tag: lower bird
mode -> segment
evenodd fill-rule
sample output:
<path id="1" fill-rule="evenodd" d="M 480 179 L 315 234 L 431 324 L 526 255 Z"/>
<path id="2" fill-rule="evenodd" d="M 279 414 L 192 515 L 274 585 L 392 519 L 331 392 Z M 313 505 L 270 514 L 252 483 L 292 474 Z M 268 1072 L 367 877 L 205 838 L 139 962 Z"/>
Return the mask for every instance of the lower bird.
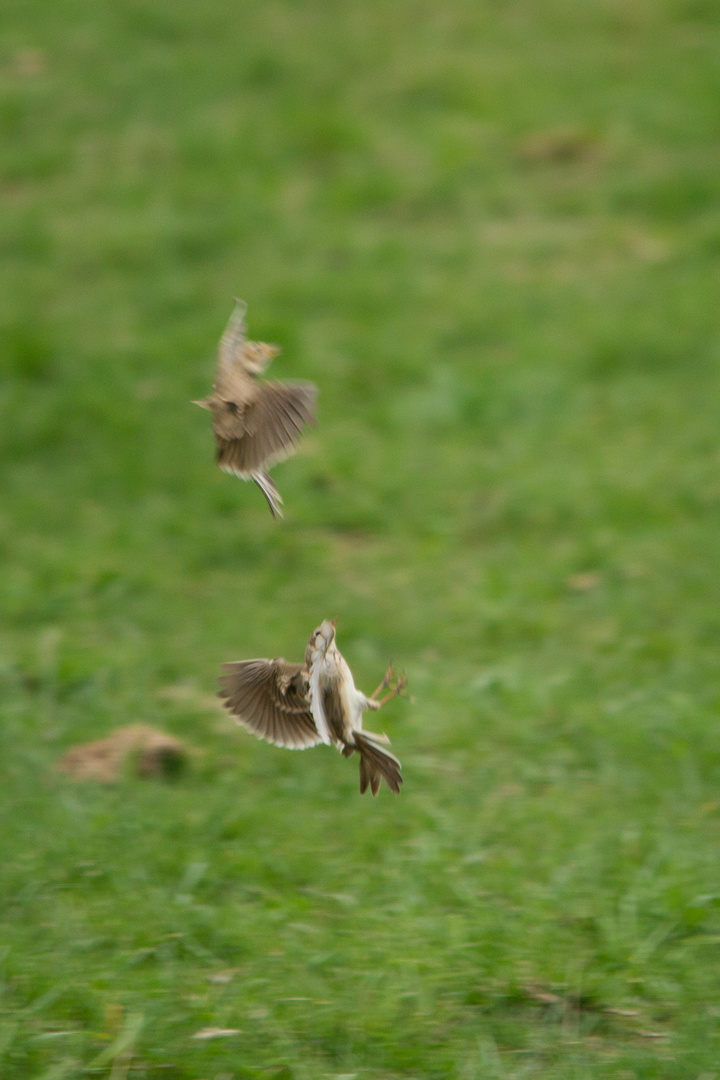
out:
<path id="1" fill-rule="evenodd" d="M 369 698 L 356 688 L 350 668 L 336 645 L 336 620 L 324 620 L 309 639 L 303 664 L 286 662 L 284 658 L 247 660 L 223 664 L 219 694 L 226 709 L 244 726 L 258 737 L 281 747 L 303 749 L 322 743 L 333 745 L 347 758 L 358 752 L 360 756 L 360 793 L 364 793 L 369 787 L 375 797 L 383 779 L 394 793 L 399 793 L 402 782 L 400 761 L 386 748 L 390 742 L 387 736 L 362 730 L 362 713 L 367 710 L 377 711 L 391 698 L 406 691 L 405 672 L 398 678 L 390 664 L 383 680 Z M 386 688 L 390 690 L 382 699 L 377 696 Z"/>
<path id="2" fill-rule="evenodd" d="M 292 454 L 305 425 L 314 421 L 317 390 L 313 384 L 304 382 L 259 382 L 258 377 L 281 350 L 274 345 L 246 340 L 246 304 L 236 299 L 235 307 L 219 345 L 216 377 L 210 397 L 193 403 L 211 411 L 217 448 L 217 462 L 220 468 L 241 478 L 254 480 L 264 494 L 273 517 L 282 517 L 282 498 L 266 470 Z"/>

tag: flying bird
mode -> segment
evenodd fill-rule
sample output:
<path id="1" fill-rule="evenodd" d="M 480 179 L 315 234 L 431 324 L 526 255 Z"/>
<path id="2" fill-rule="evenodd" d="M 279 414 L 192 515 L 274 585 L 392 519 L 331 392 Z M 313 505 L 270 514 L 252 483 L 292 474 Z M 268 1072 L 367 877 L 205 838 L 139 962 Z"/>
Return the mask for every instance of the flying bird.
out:
<path id="1" fill-rule="evenodd" d="M 247 308 L 244 302 L 236 299 L 235 307 L 219 345 L 216 378 L 210 396 L 194 403 L 212 412 L 213 430 L 217 445 L 217 462 L 220 468 L 245 480 L 251 479 L 259 486 L 267 501 L 273 517 L 282 516 L 282 498 L 266 470 L 292 454 L 305 425 L 314 422 L 317 389 L 312 383 L 298 382 L 258 381 L 258 377 L 281 350 L 279 346 L 247 340 L 245 316 Z"/>
<path id="2" fill-rule="evenodd" d="M 309 639 L 303 664 L 289 663 L 283 658 L 249 660 L 223 664 L 219 694 L 225 707 L 237 721 L 258 737 L 278 746 L 294 749 L 305 749 L 322 743 L 335 746 L 346 758 L 358 751 L 360 758 L 360 794 L 369 788 L 376 797 L 383 778 L 394 793 L 399 793 L 402 782 L 400 761 L 386 748 L 389 743 L 387 736 L 362 730 L 362 713 L 367 710 L 378 711 L 389 699 L 406 691 L 405 672 L 398 678 L 390 664 L 383 680 L 369 698 L 355 687 L 351 670 L 336 645 L 336 620 L 324 620 Z M 378 693 L 389 687 L 389 692 L 378 700 Z"/>

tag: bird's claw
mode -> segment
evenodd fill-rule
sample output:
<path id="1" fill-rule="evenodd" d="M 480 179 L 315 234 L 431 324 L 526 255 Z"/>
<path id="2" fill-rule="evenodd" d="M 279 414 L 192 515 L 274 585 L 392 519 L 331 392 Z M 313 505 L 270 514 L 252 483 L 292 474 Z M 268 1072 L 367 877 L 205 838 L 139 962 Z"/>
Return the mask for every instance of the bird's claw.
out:
<path id="1" fill-rule="evenodd" d="M 396 675 L 393 664 L 390 663 L 386 672 L 385 677 L 372 696 L 371 700 L 376 700 L 377 694 L 384 689 L 389 688 L 389 693 L 387 694 L 376 703 L 381 706 L 396 696 L 402 696 L 407 697 L 407 677 L 404 669 L 399 677 Z"/>
<path id="2" fill-rule="evenodd" d="M 370 700 L 374 701 L 379 693 L 390 685 L 392 680 L 395 676 L 394 668 L 392 662 L 388 666 L 384 677 L 382 681 L 378 686 L 370 697 Z"/>
<path id="3" fill-rule="evenodd" d="M 386 671 L 385 675 L 381 684 L 381 688 L 384 689 L 390 686 L 392 682 L 396 677 L 393 663 L 390 662 Z"/>

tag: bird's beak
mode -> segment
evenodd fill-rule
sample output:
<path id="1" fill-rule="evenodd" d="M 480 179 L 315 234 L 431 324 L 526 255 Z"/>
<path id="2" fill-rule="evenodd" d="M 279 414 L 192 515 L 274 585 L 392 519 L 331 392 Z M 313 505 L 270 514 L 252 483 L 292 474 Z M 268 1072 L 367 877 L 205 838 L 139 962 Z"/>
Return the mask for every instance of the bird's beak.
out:
<path id="1" fill-rule="evenodd" d="M 207 410 L 212 409 L 207 400 L 196 400 L 191 402 L 196 405 Z"/>

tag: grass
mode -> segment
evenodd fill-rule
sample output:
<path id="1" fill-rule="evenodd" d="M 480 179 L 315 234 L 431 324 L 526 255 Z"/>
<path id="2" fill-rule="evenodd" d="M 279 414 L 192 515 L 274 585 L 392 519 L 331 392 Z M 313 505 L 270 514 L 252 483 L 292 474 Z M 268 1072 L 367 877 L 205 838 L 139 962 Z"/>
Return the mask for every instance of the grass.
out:
<path id="1" fill-rule="evenodd" d="M 290 1 L 69 3 L 6 3 L 0 37 L 1 205 L 0 382 L 3 907 L 0 1070 L 3 1080 L 337 1078 L 710 1080 L 718 1066 L 720 903 L 719 441 L 720 309 L 717 303 L 720 208 L 717 102 L 719 9 L 705 0 L 565 0 L 341 5 Z M 254 655 L 298 657 L 318 619 L 337 616 L 340 645 L 368 693 L 392 658 L 407 669 L 414 701 L 393 703 L 382 717 L 407 778 L 401 798 L 359 799 L 356 766 L 322 748 L 297 756 L 254 741 L 211 703 L 218 663 Z M 258 491 L 218 473 L 207 417 L 188 403 L 208 391 L 216 343 L 236 294 L 248 300 L 251 334 L 285 346 L 272 372 L 319 383 L 322 419 L 296 457 L 275 470 L 288 518 L 275 526 Z M 163 727 L 197 749 L 186 772 L 171 784 L 131 779 L 110 788 L 76 784 L 54 768 L 67 747 L 137 720 Z M 209 1040 L 193 1037 L 209 1028 L 235 1031 Z"/>

